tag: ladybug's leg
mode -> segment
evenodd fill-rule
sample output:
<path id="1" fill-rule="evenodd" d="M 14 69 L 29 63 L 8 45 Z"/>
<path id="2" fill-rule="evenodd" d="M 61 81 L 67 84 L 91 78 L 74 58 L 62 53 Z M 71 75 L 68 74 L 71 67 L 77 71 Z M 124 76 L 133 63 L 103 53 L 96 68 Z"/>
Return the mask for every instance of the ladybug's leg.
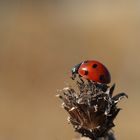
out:
<path id="1" fill-rule="evenodd" d="M 72 74 L 71 79 L 74 80 L 75 80 L 76 76 L 76 74 Z"/>
<path id="2" fill-rule="evenodd" d="M 89 86 L 91 86 L 95 84 L 90 80 L 87 79 L 87 82 Z"/>
<path id="3" fill-rule="evenodd" d="M 84 83 L 84 80 L 83 80 L 81 75 L 78 75 L 81 82 Z"/>

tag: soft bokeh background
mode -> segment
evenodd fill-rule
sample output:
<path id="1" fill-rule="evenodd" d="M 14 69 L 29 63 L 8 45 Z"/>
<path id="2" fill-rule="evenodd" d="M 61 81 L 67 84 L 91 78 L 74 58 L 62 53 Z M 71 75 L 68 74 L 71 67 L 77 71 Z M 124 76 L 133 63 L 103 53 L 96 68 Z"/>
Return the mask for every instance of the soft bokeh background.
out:
<path id="1" fill-rule="evenodd" d="M 134 0 L 102 1 L 56 0 L 50 1 L 0 1 L 0 140 L 72 140 L 75 134 L 71 125 L 68 125 L 66 120 L 67 115 L 63 109 L 61 109 L 61 103 L 55 96 L 57 89 L 61 89 L 66 86 L 66 83 L 73 84 L 69 77 L 71 67 L 75 64 L 87 59 L 96 59 L 104 63 L 108 68 L 112 75 L 112 84 L 115 82 L 117 86 L 116 89 L 116 93 L 123 91 L 129 95 L 129 100 L 124 100 L 118 105 L 123 108 L 115 122 L 116 126 L 114 130 L 118 140 L 125 140 L 140 139 L 140 108 L 140 95 L 139 91 L 140 85 L 140 0 Z"/>

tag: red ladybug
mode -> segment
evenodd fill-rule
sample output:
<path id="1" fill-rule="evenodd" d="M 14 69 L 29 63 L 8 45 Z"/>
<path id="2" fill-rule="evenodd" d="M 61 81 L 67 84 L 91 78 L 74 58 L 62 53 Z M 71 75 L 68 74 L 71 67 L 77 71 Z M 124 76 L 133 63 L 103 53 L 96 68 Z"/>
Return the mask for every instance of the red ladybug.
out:
<path id="1" fill-rule="evenodd" d="M 76 76 L 76 74 L 78 74 L 84 78 L 88 80 L 92 80 L 92 81 L 101 83 L 105 84 L 109 84 L 111 81 L 111 77 L 109 72 L 105 66 L 101 63 L 95 60 L 88 60 L 83 62 L 82 62 L 79 64 L 75 65 L 72 69 L 72 76 L 73 80 Z"/>

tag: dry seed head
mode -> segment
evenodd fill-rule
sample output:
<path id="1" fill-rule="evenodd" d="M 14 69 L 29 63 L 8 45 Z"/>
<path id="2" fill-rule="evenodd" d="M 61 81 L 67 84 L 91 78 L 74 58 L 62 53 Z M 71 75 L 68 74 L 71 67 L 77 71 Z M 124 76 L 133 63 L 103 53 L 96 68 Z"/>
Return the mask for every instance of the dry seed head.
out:
<path id="1" fill-rule="evenodd" d="M 112 97 L 115 86 L 115 83 L 114 85 L 110 87 L 105 84 L 101 84 L 89 81 L 85 81 L 81 80 L 76 82 L 79 90 L 77 91 L 71 87 L 67 87 L 63 89 L 61 94 L 58 97 L 63 101 L 62 105 L 65 110 L 69 113 L 69 117 L 68 120 L 73 126 L 75 130 L 76 131 L 80 133 L 84 136 L 88 137 L 92 139 L 96 139 L 102 137 L 107 136 L 112 127 L 114 127 L 114 123 L 113 122 L 115 118 L 120 110 L 116 105 L 123 97 L 127 97 L 128 96 L 124 93 L 120 93 Z"/>

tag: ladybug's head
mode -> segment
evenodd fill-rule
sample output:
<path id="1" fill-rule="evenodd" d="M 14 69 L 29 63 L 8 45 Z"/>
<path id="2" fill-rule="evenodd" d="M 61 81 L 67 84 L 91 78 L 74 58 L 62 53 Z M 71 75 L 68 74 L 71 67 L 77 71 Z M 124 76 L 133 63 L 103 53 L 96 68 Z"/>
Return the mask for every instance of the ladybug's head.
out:
<path id="1" fill-rule="evenodd" d="M 72 74 L 72 79 L 74 80 L 76 76 L 77 73 L 78 75 L 78 71 L 82 63 L 80 63 L 76 65 L 72 68 L 71 72 Z"/>

